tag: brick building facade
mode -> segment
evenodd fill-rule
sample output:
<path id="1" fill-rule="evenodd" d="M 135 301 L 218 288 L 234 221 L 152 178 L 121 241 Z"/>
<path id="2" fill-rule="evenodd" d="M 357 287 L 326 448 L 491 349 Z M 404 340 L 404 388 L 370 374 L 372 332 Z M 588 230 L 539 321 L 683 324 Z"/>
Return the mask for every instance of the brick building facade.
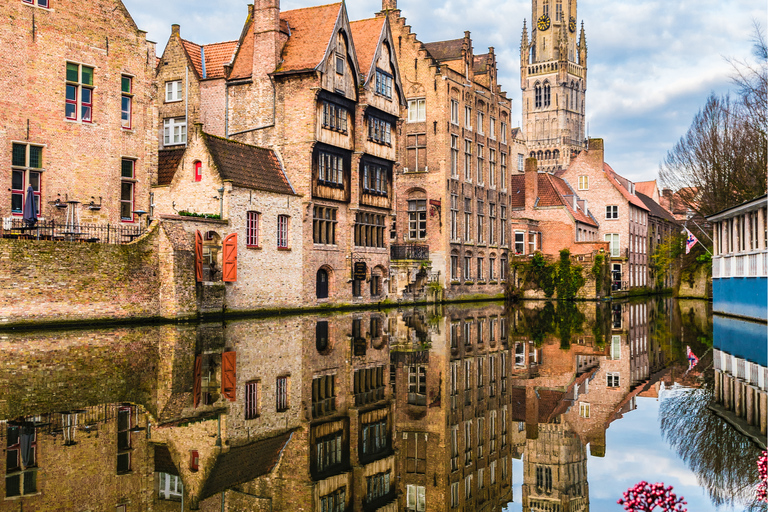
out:
<path id="1" fill-rule="evenodd" d="M 150 176 L 156 166 L 154 147 L 155 123 L 152 100 L 152 83 L 155 54 L 154 46 L 138 28 L 120 0 L 100 0 L 96 2 L 70 1 L 60 4 L 53 0 L 12 1 L 2 3 L 0 14 L 4 28 L 0 33 L 0 44 L 6 51 L 2 66 L 4 83 L 0 91 L 0 110 L 3 114 L 0 124 L 0 162 L 4 184 L 0 193 L 0 215 L 8 225 L 10 219 L 21 219 L 28 189 L 32 186 L 39 217 L 43 220 L 56 222 L 129 224 L 141 221 L 134 211 L 149 209 Z"/>

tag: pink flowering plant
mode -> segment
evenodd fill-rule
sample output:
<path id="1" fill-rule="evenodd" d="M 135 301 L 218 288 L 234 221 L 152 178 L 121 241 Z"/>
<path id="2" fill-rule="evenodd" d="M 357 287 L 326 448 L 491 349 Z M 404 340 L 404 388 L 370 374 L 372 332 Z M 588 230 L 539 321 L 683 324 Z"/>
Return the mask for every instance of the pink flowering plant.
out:
<path id="1" fill-rule="evenodd" d="M 633 487 L 624 492 L 622 497 L 617 503 L 624 506 L 624 511 L 635 512 L 650 512 L 658 509 L 661 512 L 687 512 L 687 508 L 682 507 L 687 503 L 682 496 L 679 498 L 672 492 L 673 486 L 665 487 L 663 483 L 658 483 L 650 484 L 645 481 L 641 481 Z"/>
<path id="2" fill-rule="evenodd" d="M 760 457 L 758 458 L 757 463 L 760 481 L 756 490 L 756 497 L 758 501 L 768 502 L 768 451 L 763 451 Z"/>

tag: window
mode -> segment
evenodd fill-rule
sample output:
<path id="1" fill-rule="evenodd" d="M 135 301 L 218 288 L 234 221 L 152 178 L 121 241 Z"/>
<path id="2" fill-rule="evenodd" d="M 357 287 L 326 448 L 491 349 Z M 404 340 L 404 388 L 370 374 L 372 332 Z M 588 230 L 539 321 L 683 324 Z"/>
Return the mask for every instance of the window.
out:
<path id="1" fill-rule="evenodd" d="M 604 235 L 604 240 L 610 242 L 610 247 L 611 257 L 620 257 L 620 244 L 619 246 L 620 239 L 620 235 L 615 233 L 608 233 Z"/>
<path id="2" fill-rule="evenodd" d="M 496 239 L 496 204 L 492 203 L 489 203 L 489 244 L 495 244 L 497 240 Z"/>
<path id="3" fill-rule="evenodd" d="M 518 155 L 518 171 L 520 172 L 524 172 L 524 155 L 520 153 Z"/>
<path id="4" fill-rule="evenodd" d="M 491 139 L 496 139 L 496 121 L 492 116 L 490 119 L 490 126 L 489 124 L 490 133 L 489 135 Z"/>
<path id="5" fill-rule="evenodd" d="M 467 281 L 471 281 L 471 256 L 465 256 L 464 261 L 464 280 Z"/>
<path id="6" fill-rule="evenodd" d="M 472 460 L 472 422 L 472 420 L 465 421 L 465 465 L 471 464 Z"/>
<path id="7" fill-rule="evenodd" d="M 609 359 L 615 360 L 619 360 L 621 357 L 621 335 L 613 335 L 611 340 L 610 355 Z M 616 324 L 615 319 L 614 321 L 614 327 Z M 620 327 L 620 321 L 619 323 L 619 329 Z"/>
<path id="8" fill-rule="evenodd" d="M 406 136 L 407 142 L 406 153 L 407 163 L 406 167 L 412 172 L 419 172 L 427 170 L 426 138 L 426 134 L 410 134 Z"/>
<path id="9" fill-rule="evenodd" d="M 507 260 L 505 256 L 502 256 L 500 260 L 500 275 L 501 281 L 506 281 L 507 275 L 507 271 L 508 267 L 507 264 Z"/>
<path id="10" fill-rule="evenodd" d="M 281 376 L 276 378 L 276 412 L 282 412 L 288 410 L 289 406 L 288 396 L 289 380 L 289 376 Z"/>
<path id="11" fill-rule="evenodd" d="M 458 280 L 459 278 L 459 257 L 456 255 L 451 255 L 451 279 L 454 280 Z"/>
<path id="12" fill-rule="evenodd" d="M 182 80 L 177 80 L 175 81 L 169 81 L 165 83 L 165 102 L 173 102 L 182 101 Z"/>
<path id="13" fill-rule="evenodd" d="M 337 217 L 337 209 L 323 206 L 313 206 L 313 240 L 315 244 L 336 245 L 335 237 L 336 233 Z"/>
<path id="14" fill-rule="evenodd" d="M 22 216 L 27 195 L 27 189 L 32 186 L 36 213 L 40 215 L 41 185 L 43 147 L 26 144 L 12 143 L 12 150 L 11 213 Z"/>
<path id="15" fill-rule="evenodd" d="M 45 8 L 49 8 L 49 4 L 48 0 L 22 0 L 23 2 L 28 4 L 31 5 L 36 5 L 39 7 Z"/>
<path id="16" fill-rule="evenodd" d="M 367 492 L 366 501 L 371 502 L 377 499 L 385 496 L 390 493 L 390 472 L 383 473 L 380 473 L 367 477 Z"/>
<path id="17" fill-rule="evenodd" d="M 489 149 L 489 185 L 492 189 L 496 187 L 496 151 L 493 149 Z"/>
<path id="18" fill-rule="evenodd" d="M 552 471 L 550 467 L 540 466 L 536 466 L 536 489 L 538 493 L 546 493 L 548 494 L 552 492 Z"/>
<path id="19" fill-rule="evenodd" d="M 179 118 L 170 118 L 164 119 L 164 146 L 186 144 L 186 139 L 187 131 L 186 120 L 183 116 Z"/>
<path id="20" fill-rule="evenodd" d="M 336 73 L 343 76 L 345 67 L 344 66 L 344 57 L 341 55 L 336 55 Z"/>
<path id="21" fill-rule="evenodd" d="M 525 232 L 515 231 L 515 254 L 524 254 L 525 248 Z"/>
<path id="22" fill-rule="evenodd" d="M 355 217 L 354 236 L 354 240 L 355 246 L 381 248 L 385 247 L 384 235 L 385 229 L 385 216 L 382 214 L 376 214 L 364 212 L 358 212 Z"/>
<path id="23" fill-rule="evenodd" d="M 478 468 L 478 489 L 482 489 L 485 487 L 484 478 L 484 474 L 485 470 L 484 468 L 480 468 L 479 470 Z M 479 455 L 480 458 L 483 455 Z"/>
<path id="24" fill-rule="evenodd" d="M 348 113 L 346 109 L 333 103 L 323 101 L 323 128 L 346 133 L 347 131 L 348 117 Z"/>
<path id="25" fill-rule="evenodd" d="M 549 83 L 545 82 L 543 89 L 543 102 L 545 107 L 549 107 L 551 102 L 551 92 Z"/>
<path id="26" fill-rule="evenodd" d="M 426 120 L 426 99 L 415 99 L 413 100 L 408 100 L 408 122 L 422 122 Z"/>
<path id="27" fill-rule="evenodd" d="M 315 418 L 326 415 L 335 411 L 335 375 L 324 375 L 326 376 L 315 377 L 312 382 L 312 413 Z"/>
<path id="28" fill-rule="evenodd" d="M 578 190 L 588 190 L 589 188 L 589 176 L 585 175 L 581 175 L 579 176 L 578 177 Z"/>
<path id="29" fill-rule="evenodd" d="M 393 77 L 388 73 L 379 69 L 376 70 L 375 88 L 375 92 L 386 97 L 386 98 L 392 99 L 392 93 Z"/>
<path id="30" fill-rule="evenodd" d="M 344 187 L 344 158 L 343 156 L 322 151 L 318 151 L 318 180 L 321 185 L 337 187 Z"/>
<path id="31" fill-rule="evenodd" d="M 484 113 L 478 110 L 477 115 L 477 131 L 480 135 L 484 134 Z"/>
<path id="32" fill-rule="evenodd" d="M 501 142 L 505 144 L 507 143 L 507 123 L 503 122 L 501 122 L 501 129 L 500 127 L 501 133 Z"/>
<path id="33" fill-rule="evenodd" d="M 450 202 L 451 210 L 450 216 L 451 222 L 451 240 L 458 240 L 458 195 L 454 194 L 451 194 L 451 204 Z"/>
<path id="34" fill-rule="evenodd" d="M 391 123 L 382 120 L 374 117 L 369 117 L 369 139 L 381 144 L 391 145 Z"/>
<path id="35" fill-rule="evenodd" d="M 464 342 L 465 346 L 471 346 L 471 320 L 466 320 L 463 324 L 463 334 Z M 471 381 L 470 377 L 471 371 L 471 360 L 467 359 L 465 362 L 465 389 L 470 389 L 471 385 Z"/>
<path id="36" fill-rule="evenodd" d="M 579 411 L 580 417 L 587 418 L 591 417 L 590 416 L 590 403 L 580 402 L 579 405 Z"/>
<path id="37" fill-rule="evenodd" d="M 465 169 L 465 180 L 471 183 L 472 179 L 471 167 L 472 155 L 472 143 L 468 138 L 465 142 L 465 160 L 464 165 Z"/>
<path id="38" fill-rule="evenodd" d="M 482 185 L 484 182 L 484 148 L 482 145 L 478 145 L 477 150 L 477 184 Z"/>
<path id="39" fill-rule="evenodd" d="M 496 280 L 496 276 L 495 267 L 496 259 L 492 257 L 490 258 L 489 259 L 489 278 L 492 282 Z"/>
<path id="40" fill-rule="evenodd" d="M 535 107 L 539 109 L 542 105 L 542 89 L 540 84 L 536 83 L 534 87 L 535 97 Z"/>
<path id="41" fill-rule="evenodd" d="M 320 509 L 321 512 L 343 512 L 346 508 L 346 487 L 342 487 L 327 495 L 321 497 L 320 502 L 321 506 Z"/>
<path id="42" fill-rule="evenodd" d="M 131 472 L 131 418 L 132 407 L 119 407 L 117 417 L 117 474 Z"/>
<path id="43" fill-rule="evenodd" d="M 427 229 L 426 224 L 426 200 L 408 200 L 409 228 L 409 239 L 415 240 L 426 238 Z"/>
<path id="44" fill-rule="evenodd" d="M 37 450 L 36 428 L 32 426 L 8 425 L 6 431 L 7 437 L 6 460 L 6 476 L 5 480 L 6 490 L 6 497 L 14 497 L 38 493 L 36 480 L 37 472 L 36 468 L 37 464 L 36 456 Z"/>
<path id="45" fill-rule="evenodd" d="M 363 455 L 374 455 L 384 451 L 389 447 L 387 424 L 387 418 L 372 423 L 364 424 L 362 428 L 362 451 Z"/>
<path id="46" fill-rule="evenodd" d="M 507 154 L 502 152 L 500 154 L 500 187 L 503 191 L 507 189 Z"/>
<path id="47" fill-rule="evenodd" d="M 617 372 L 610 372 L 608 373 L 607 374 L 607 387 L 619 387 L 620 383 L 620 374 Z"/>
<path id="48" fill-rule="evenodd" d="M 471 242 L 471 226 L 472 208 L 471 206 L 472 202 L 470 198 L 465 198 L 464 201 L 465 220 L 464 225 L 464 242 Z"/>
<path id="49" fill-rule="evenodd" d="M 161 472 L 158 475 L 158 498 L 162 500 L 180 501 L 182 499 L 183 491 L 183 485 L 179 476 Z"/>
<path id="50" fill-rule="evenodd" d="M 465 125 L 468 130 L 472 130 L 472 112 L 471 107 L 467 106 L 465 108 Z"/>
<path id="51" fill-rule="evenodd" d="M 535 252 L 536 248 L 536 233 L 534 232 L 529 232 L 528 235 L 528 243 L 529 247 L 528 250 L 528 254 L 532 254 Z"/>
<path id="52" fill-rule="evenodd" d="M 367 194 L 386 196 L 388 193 L 388 168 L 384 166 L 370 163 L 363 163 L 363 171 L 362 182 L 363 192 Z"/>
<path id="53" fill-rule="evenodd" d="M 507 242 L 506 237 L 507 225 L 506 227 L 507 208 L 505 205 L 501 205 L 500 208 L 501 220 L 500 241 L 500 245 L 505 246 Z"/>
<path id="54" fill-rule="evenodd" d="M 317 472 L 321 472 L 342 464 L 342 452 L 343 432 L 339 431 L 317 439 L 315 447 L 317 456 L 316 463 Z"/>
<path id="55" fill-rule="evenodd" d="M 376 402 L 384 397 L 384 366 L 377 366 L 354 371 L 353 388 L 355 399 L 355 405 L 358 406 Z M 371 337 L 377 337 L 379 329 L 375 321 L 379 321 L 379 317 L 371 317 L 370 331 Z M 386 432 L 386 420 L 382 420 L 384 423 L 384 429 Z"/>
<path id="56" fill-rule="evenodd" d="M 451 484 L 451 508 L 457 508 L 459 505 L 459 482 L 455 482 Z"/>
<path id="57" fill-rule="evenodd" d="M 199 183 L 202 179 L 202 164 L 200 161 L 196 161 L 193 163 L 194 173 L 194 181 Z"/>
<path id="58" fill-rule="evenodd" d="M 120 210 L 121 220 L 132 222 L 134 217 L 133 211 L 134 209 L 134 196 L 135 174 L 135 160 L 123 158 L 121 162 L 121 206 Z"/>
<path id="59" fill-rule="evenodd" d="M 459 117 L 459 102 L 456 100 L 451 100 L 451 123 L 458 126 L 460 124 Z"/>
<path id="60" fill-rule="evenodd" d="M 123 75 L 121 78 L 121 90 L 122 94 L 121 99 L 121 124 L 122 128 L 129 129 L 132 127 L 132 101 L 133 97 L 132 82 L 132 77 Z"/>
<path id="61" fill-rule="evenodd" d="M 451 177 L 458 178 L 458 160 L 459 156 L 458 141 L 458 135 L 451 135 Z"/>
<path id="62" fill-rule="evenodd" d="M 496 473 L 497 461 L 495 460 L 491 462 L 490 467 L 490 484 L 492 485 L 496 483 Z"/>
<path id="63" fill-rule="evenodd" d="M 413 365 L 408 367 L 408 403 L 414 405 L 426 405 L 426 366 L 422 365 Z"/>
<path id="64" fill-rule="evenodd" d="M 94 68 L 79 64 L 71 63 L 66 63 L 66 84 L 65 113 L 66 119 L 92 123 L 93 89 Z"/>
<path id="65" fill-rule="evenodd" d="M 484 202 L 478 199 L 477 207 L 478 205 L 477 218 L 477 242 L 480 244 L 485 243 L 484 234 Z"/>
<path id="66" fill-rule="evenodd" d="M 406 503 L 408 512 L 424 512 L 426 509 L 425 486 L 418 486 L 409 484 L 407 487 L 407 501 Z"/>
<path id="67" fill-rule="evenodd" d="M 619 218 L 618 213 L 618 206 L 616 205 L 607 205 L 606 208 L 606 219 L 617 219 Z"/>
<path id="68" fill-rule="evenodd" d="M 472 497 L 472 484 L 473 476 L 472 474 L 465 476 L 465 499 L 468 499 Z"/>
<path id="69" fill-rule="evenodd" d="M 248 420 L 258 418 L 260 413 L 259 401 L 260 389 L 260 381 L 256 380 L 245 383 L 245 399 L 244 403 L 245 409 L 245 419 Z"/>
<path id="70" fill-rule="evenodd" d="M 277 232 L 277 248 L 288 248 L 288 233 L 289 217 L 286 215 L 278 215 Z"/>

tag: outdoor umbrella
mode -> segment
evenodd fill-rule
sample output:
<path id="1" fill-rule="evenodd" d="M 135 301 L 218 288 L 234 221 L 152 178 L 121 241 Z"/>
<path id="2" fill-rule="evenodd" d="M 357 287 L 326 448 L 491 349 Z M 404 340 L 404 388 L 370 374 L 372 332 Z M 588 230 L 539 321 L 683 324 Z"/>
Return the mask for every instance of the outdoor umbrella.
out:
<path id="1" fill-rule="evenodd" d="M 38 220 L 34 194 L 33 187 L 30 185 L 27 190 L 27 194 L 23 212 L 23 220 L 26 225 L 31 228 L 35 226 Z"/>

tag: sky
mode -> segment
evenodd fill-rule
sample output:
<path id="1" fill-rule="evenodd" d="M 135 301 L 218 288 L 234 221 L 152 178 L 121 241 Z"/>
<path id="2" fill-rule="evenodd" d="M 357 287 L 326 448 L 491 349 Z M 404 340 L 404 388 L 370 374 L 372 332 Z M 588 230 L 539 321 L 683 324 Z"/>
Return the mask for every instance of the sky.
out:
<path id="1" fill-rule="evenodd" d="M 750 60 L 755 20 L 765 29 L 768 10 L 766 3 L 750 0 L 578 0 L 578 23 L 584 22 L 588 47 L 586 109 L 589 136 L 603 138 L 605 143 L 605 159 L 620 174 L 634 181 L 656 180 L 659 167 L 666 154 L 685 133 L 710 93 L 724 94 L 733 88 L 730 78 L 734 70 L 728 59 Z M 495 48 L 499 70 L 498 81 L 512 101 L 514 125 L 520 125 L 520 96 L 519 49 L 524 18 L 531 27 L 531 0 L 399 0 L 398 6 L 421 42 L 461 38 L 465 30 L 471 30 L 475 54 L 485 53 L 490 45 Z M 156 42 L 160 56 L 169 36 L 171 23 L 181 24 L 181 37 L 202 44 L 238 39 L 246 15 L 248 0 L 123 0 L 139 27 L 148 32 L 148 39 Z M 350 20 L 368 18 L 381 9 L 381 0 L 347 0 Z M 324 4 L 332 0 L 282 0 L 281 10 Z"/>

